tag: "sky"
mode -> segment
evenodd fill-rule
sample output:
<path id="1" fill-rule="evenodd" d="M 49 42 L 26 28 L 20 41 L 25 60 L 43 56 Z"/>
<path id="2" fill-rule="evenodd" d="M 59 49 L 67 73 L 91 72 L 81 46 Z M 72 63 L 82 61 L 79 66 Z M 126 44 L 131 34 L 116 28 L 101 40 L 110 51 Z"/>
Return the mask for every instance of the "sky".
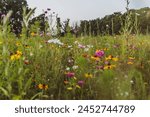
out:
<path id="1" fill-rule="evenodd" d="M 41 14 L 43 10 L 46 10 L 47 8 L 51 8 L 51 10 L 55 12 L 60 16 L 62 20 L 64 20 L 68 18 L 72 21 L 88 20 L 90 19 L 101 18 L 107 15 L 111 14 L 115 12 L 124 12 L 125 10 L 126 3 L 125 0 L 27 0 L 29 7 L 34 8 L 32 7 L 37 7 L 35 15 Z M 138 9 L 139 8 L 146 7 L 150 7 L 150 0 L 129 0 L 131 1 L 130 5 L 130 8 Z"/>

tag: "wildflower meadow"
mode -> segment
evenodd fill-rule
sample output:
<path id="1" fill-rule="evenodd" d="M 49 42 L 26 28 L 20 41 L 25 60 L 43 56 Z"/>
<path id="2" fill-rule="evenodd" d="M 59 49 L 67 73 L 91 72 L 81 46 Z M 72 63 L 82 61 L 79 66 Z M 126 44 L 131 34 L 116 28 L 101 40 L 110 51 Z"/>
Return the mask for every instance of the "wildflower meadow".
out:
<path id="1" fill-rule="evenodd" d="M 139 100 L 143 99 L 146 100 L 150 99 L 150 34 L 134 33 L 131 32 L 132 25 L 130 21 L 130 13 L 126 14 L 125 22 L 120 31 L 120 34 L 107 34 L 107 30 L 105 35 L 82 35 L 77 36 L 69 32 L 66 33 L 62 36 L 56 34 L 60 31 L 60 28 L 56 28 L 57 32 L 53 33 L 47 20 L 47 26 L 49 26 L 45 32 L 39 31 L 38 21 L 34 24 L 30 25 L 33 13 L 36 9 L 27 10 L 24 6 L 23 11 L 22 30 L 20 34 L 15 34 L 11 31 L 10 21 L 13 11 L 9 11 L 2 18 L 2 22 L 0 26 L 0 100 L 5 100 L 74 100 Z M 66 31 L 70 30 L 70 26 L 66 24 Z"/>

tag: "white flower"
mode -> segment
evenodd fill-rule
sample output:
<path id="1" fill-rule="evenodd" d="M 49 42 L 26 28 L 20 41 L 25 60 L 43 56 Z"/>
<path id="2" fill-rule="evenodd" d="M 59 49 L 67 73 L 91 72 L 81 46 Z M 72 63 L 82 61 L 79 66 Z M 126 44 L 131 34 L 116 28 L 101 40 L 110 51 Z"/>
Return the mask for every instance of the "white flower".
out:
<path id="1" fill-rule="evenodd" d="M 85 46 L 81 44 L 79 44 L 78 47 L 81 48 L 85 48 Z"/>
<path id="2" fill-rule="evenodd" d="M 77 41 L 75 41 L 74 44 L 79 44 L 79 42 Z"/>
<path id="3" fill-rule="evenodd" d="M 30 52 L 30 56 L 33 56 L 33 54 L 34 53 Z"/>
<path id="4" fill-rule="evenodd" d="M 79 68 L 78 67 L 77 65 L 76 65 L 75 65 L 72 67 L 74 70 Z"/>
<path id="5" fill-rule="evenodd" d="M 72 45 L 68 45 L 68 48 L 72 48 Z"/>
<path id="6" fill-rule="evenodd" d="M 87 45 L 88 48 L 93 48 L 93 45 Z"/>
<path id="7" fill-rule="evenodd" d="M 85 48 L 84 50 L 85 52 L 89 51 L 89 48 Z"/>
<path id="8" fill-rule="evenodd" d="M 40 45 L 39 44 L 39 48 L 42 48 L 44 46 Z"/>
<path id="9" fill-rule="evenodd" d="M 65 69 L 68 71 L 71 69 L 68 67 Z"/>
<path id="10" fill-rule="evenodd" d="M 47 41 L 48 43 L 52 43 L 60 45 L 64 45 L 63 44 L 59 39 L 52 39 Z"/>

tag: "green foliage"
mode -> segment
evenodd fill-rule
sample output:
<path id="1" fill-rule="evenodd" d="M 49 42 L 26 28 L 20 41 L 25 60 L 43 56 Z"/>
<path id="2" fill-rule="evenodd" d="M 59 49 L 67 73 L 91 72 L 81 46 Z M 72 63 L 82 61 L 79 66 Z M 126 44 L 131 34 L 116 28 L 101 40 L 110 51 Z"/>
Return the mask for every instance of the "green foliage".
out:
<path id="1" fill-rule="evenodd" d="M 28 7 L 27 6 L 27 4 L 26 0 L 1 0 L 0 3 L 0 10 L 1 12 L 0 17 L 0 21 L 2 21 L 3 17 L 2 19 L 3 15 L 5 15 L 11 10 L 13 12 L 9 21 L 10 23 L 10 28 L 13 33 L 15 33 L 18 37 L 21 32 L 22 26 L 22 24 L 21 23 L 23 19 L 22 20 L 22 15 L 23 11 L 22 6 Z"/>
<path id="2" fill-rule="evenodd" d="M 148 34 L 150 31 L 150 24 L 149 22 L 150 18 L 149 11 L 150 13 L 150 8 L 146 7 L 147 8 L 142 8 L 138 10 L 131 9 L 127 8 L 129 10 L 123 14 L 120 12 L 115 12 L 115 13 L 111 15 L 107 15 L 103 18 L 99 19 L 99 18 L 91 20 L 85 20 L 80 22 L 80 29 L 79 31 L 80 35 L 90 35 L 94 36 L 99 35 L 104 35 L 111 34 L 109 35 L 124 33 L 124 34 L 128 32 L 130 34 L 135 34 L 139 33 Z"/>
<path id="3" fill-rule="evenodd" d="M 22 35 L 24 38 L 28 38 L 29 36 L 29 22 L 31 19 L 31 17 L 36 9 L 37 8 L 31 9 L 27 14 L 27 8 L 25 7 L 23 7 L 23 21 L 22 25 L 23 27 L 22 31 Z"/>

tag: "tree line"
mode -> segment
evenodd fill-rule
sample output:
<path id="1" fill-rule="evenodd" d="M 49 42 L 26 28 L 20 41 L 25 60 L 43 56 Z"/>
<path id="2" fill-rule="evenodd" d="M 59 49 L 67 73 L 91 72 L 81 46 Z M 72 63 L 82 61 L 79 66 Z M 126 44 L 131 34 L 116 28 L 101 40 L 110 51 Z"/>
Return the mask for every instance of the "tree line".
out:
<path id="1" fill-rule="evenodd" d="M 82 35 L 83 36 L 88 36 L 107 35 L 118 35 L 122 33 L 123 28 L 127 25 L 126 22 L 130 22 L 131 32 L 133 34 L 141 33 L 144 34 L 149 34 L 150 32 L 150 8 L 147 7 L 136 10 L 135 9 L 131 9 L 128 11 L 124 13 L 118 12 L 116 12 L 110 15 L 106 15 L 105 17 L 91 20 L 81 20 L 79 24 L 76 23 L 74 26 L 69 25 L 69 19 L 66 19 L 68 20 L 62 22 L 60 17 L 56 16 L 55 14 L 56 19 L 56 23 L 57 35 L 60 36 L 64 36 L 70 34 L 74 35 L 77 37 Z M 10 10 L 14 11 L 10 19 L 10 30 L 17 35 L 20 35 L 22 31 L 23 11 L 23 6 L 27 7 L 27 11 L 30 11 L 31 8 L 29 8 L 26 0 L 1 0 L 0 3 L 0 25 L 2 25 L 2 20 L 9 10 Z M 32 31 L 37 32 L 37 31 L 37 27 L 39 29 L 38 31 L 41 32 L 46 33 L 49 27 L 48 24 L 48 20 L 46 15 L 48 11 L 52 10 L 51 9 L 47 9 L 47 11 L 46 11 L 40 15 L 31 19 L 30 22 L 30 27 Z"/>

